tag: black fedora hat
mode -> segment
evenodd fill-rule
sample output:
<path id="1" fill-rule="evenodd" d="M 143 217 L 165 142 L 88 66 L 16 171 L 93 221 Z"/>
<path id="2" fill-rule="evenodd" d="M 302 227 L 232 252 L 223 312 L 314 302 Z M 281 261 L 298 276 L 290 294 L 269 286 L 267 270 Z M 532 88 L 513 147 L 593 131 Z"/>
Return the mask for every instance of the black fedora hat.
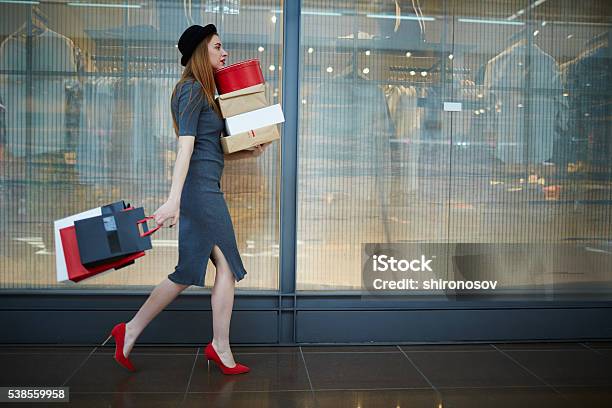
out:
<path id="1" fill-rule="evenodd" d="M 178 48 L 182 55 L 181 60 L 181 65 L 186 66 L 191 56 L 197 47 L 208 35 L 218 33 L 214 24 L 209 24 L 203 27 L 199 25 L 193 25 L 189 27 L 183 32 L 178 41 Z"/>

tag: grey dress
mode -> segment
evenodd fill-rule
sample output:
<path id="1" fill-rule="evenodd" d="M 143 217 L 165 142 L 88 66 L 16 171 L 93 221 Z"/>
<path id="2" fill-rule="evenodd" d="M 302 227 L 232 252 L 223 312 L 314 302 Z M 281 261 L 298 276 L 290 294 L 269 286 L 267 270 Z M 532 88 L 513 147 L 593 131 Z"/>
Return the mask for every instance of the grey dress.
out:
<path id="1" fill-rule="evenodd" d="M 220 141 L 220 134 L 224 127 L 223 121 L 210 106 L 202 91 L 199 82 L 189 81 L 181 84 L 170 104 L 177 120 L 179 136 L 195 136 L 194 148 L 182 192 L 180 204 L 179 235 L 179 260 L 174 272 L 167 276 L 171 281 L 181 284 L 203 286 L 207 263 L 209 258 L 215 263 L 211 253 L 215 245 L 219 247 L 228 262 L 237 281 L 244 279 L 246 273 L 237 246 L 232 222 L 223 193 L 220 189 L 220 181 L 224 166 L 224 155 Z"/>

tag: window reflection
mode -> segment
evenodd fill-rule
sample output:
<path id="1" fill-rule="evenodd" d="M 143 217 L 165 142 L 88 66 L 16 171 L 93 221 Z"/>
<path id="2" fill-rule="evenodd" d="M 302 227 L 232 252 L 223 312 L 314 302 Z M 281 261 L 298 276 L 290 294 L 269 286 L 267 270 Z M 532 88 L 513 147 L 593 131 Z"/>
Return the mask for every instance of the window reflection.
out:
<path id="1" fill-rule="evenodd" d="M 409 2 L 396 1 L 358 2 L 347 9 L 312 0 L 304 3 L 302 43 L 304 67 L 301 76 L 302 108 L 299 152 L 298 289 L 360 289 L 361 244 L 371 242 L 453 242 L 459 254 L 470 243 L 469 255 L 476 251 L 476 261 L 464 262 L 466 258 L 449 258 L 445 279 L 498 279 L 504 292 L 518 294 L 594 293 L 610 282 L 610 228 L 612 141 L 610 134 L 609 4 L 595 0 L 581 3 L 579 14 L 572 2 L 552 1 L 464 2 L 455 1 Z M 517 244 L 505 249 L 497 244 Z M 555 244 L 544 249 L 539 244 Z"/>
<path id="2" fill-rule="evenodd" d="M 1 223 L 0 265 L 3 272 L 0 282 L 2 288 L 55 287 L 53 220 L 121 199 L 143 207 L 149 214 L 165 201 L 169 191 L 176 154 L 176 139 L 173 132 L 169 104 L 173 87 L 180 75 L 176 42 L 182 31 L 190 24 L 216 23 L 232 62 L 259 57 L 262 67 L 279 67 L 282 60 L 282 25 L 269 20 L 282 9 L 279 2 L 204 1 L 182 2 L 151 0 L 136 2 L 109 2 L 102 7 L 94 2 L 59 3 L 55 2 L 0 3 L 0 163 Z M 255 289 L 276 289 L 278 280 L 277 180 L 279 173 L 279 151 L 277 147 L 261 158 L 226 163 L 222 187 L 233 217 L 239 247 L 246 268 L 257 272 L 241 287 Z M 153 240 L 154 250 L 130 268 L 90 279 L 77 285 L 59 285 L 68 289 L 153 285 L 175 268 L 177 257 L 177 231 L 164 229 Z M 279 103 L 280 76 L 278 71 L 264 70 L 267 97 L 271 103 Z"/>

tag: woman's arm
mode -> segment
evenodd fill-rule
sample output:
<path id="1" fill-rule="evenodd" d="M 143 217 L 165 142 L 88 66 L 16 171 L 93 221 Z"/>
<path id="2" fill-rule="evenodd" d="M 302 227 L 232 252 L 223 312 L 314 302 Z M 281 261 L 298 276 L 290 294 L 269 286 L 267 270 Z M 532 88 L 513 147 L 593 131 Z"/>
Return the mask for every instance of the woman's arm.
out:
<path id="1" fill-rule="evenodd" d="M 179 214 L 181 193 L 188 170 L 190 161 L 194 146 L 195 136 L 180 136 L 179 141 L 178 152 L 174 167 L 172 184 L 169 196 L 167 200 L 153 215 L 158 225 L 162 225 L 167 219 L 172 218 L 170 228 L 178 222 Z"/>
<path id="2" fill-rule="evenodd" d="M 168 200 L 176 203 L 180 203 L 181 193 L 188 170 L 191 157 L 193 152 L 195 140 L 195 136 L 179 136 L 178 152 L 173 173 L 173 178 L 170 192 Z"/>

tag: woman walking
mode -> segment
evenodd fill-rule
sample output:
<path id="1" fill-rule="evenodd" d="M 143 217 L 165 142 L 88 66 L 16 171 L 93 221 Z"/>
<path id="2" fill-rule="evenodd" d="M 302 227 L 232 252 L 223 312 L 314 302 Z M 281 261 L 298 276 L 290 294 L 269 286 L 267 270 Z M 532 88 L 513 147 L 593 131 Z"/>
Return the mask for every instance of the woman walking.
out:
<path id="1" fill-rule="evenodd" d="M 175 270 L 155 288 L 141 308 L 129 322 L 116 325 L 110 332 L 116 343 L 115 360 L 130 371 L 135 370 L 128 356 L 137 338 L 152 319 L 190 285 L 204 286 L 204 277 L 209 257 L 217 268 L 211 299 L 213 319 L 213 339 L 205 348 L 205 356 L 216 363 L 224 374 L 237 374 L 249 372 L 249 368 L 235 362 L 230 348 L 229 337 L 230 322 L 233 305 L 235 282 L 244 278 L 246 274 L 237 246 L 232 221 L 220 185 L 220 180 L 224 166 L 224 154 L 219 140 L 224 124 L 214 98 L 216 90 L 213 73 L 224 66 L 228 54 L 223 48 L 215 26 L 209 24 L 203 27 L 198 25 L 190 26 L 181 36 L 178 43 L 178 48 L 182 55 L 181 64 L 186 67 L 171 97 L 171 108 L 175 132 L 178 138 L 178 151 L 169 198 L 153 215 L 159 226 L 170 220 L 170 228 L 178 222 L 180 213 L 179 234 L 179 260 Z M 269 143 L 265 143 L 254 150 L 239 151 L 225 156 L 229 160 L 260 156 Z"/>

